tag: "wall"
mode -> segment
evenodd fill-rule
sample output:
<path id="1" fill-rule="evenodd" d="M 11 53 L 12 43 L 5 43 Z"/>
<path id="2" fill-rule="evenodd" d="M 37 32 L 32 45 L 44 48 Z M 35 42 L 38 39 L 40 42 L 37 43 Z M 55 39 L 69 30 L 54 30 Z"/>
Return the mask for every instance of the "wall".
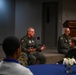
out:
<path id="1" fill-rule="evenodd" d="M 62 23 L 63 23 L 67 20 L 76 20 L 76 0 L 63 0 L 63 8 L 62 19 Z M 64 28 L 63 27 L 62 34 L 64 32 Z"/>
<path id="2" fill-rule="evenodd" d="M 11 0 L 0 0 L 0 44 L 2 44 L 3 39 L 10 35 L 15 35 L 15 1 L 13 0 L 9 1 Z"/>
<path id="3" fill-rule="evenodd" d="M 15 24 L 16 26 L 15 31 L 16 33 L 14 34 L 20 38 L 26 34 L 27 30 L 27 28 L 31 26 L 35 28 L 36 30 L 36 35 L 35 33 L 36 38 L 41 36 L 41 20 L 42 22 L 41 16 L 42 18 L 41 13 L 42 15 L 41 10 L 41 3 L 33 1 L 29 1 L 29 0 L 28 1 L 26 0 L 24 1 L 16 1 L 16 15 Z M 41 40 L 42 39 L 38 40 L 41 41 Z"/>
<path id="4" fill-rule="evenodd" d="M 33 26 L 35 28 L 36 32 L 35 37 L 36 35 L 36 40 L 38 36 L 39 38 L 40 36 L 40 40 L 38 40 L 37 41 L 40 45 L 42 40 L 41 38 L 42 34 L 41 35 L 42 31 L 42 4 L 43 2 L 47 2 L 48 1 L 48 2 L 53 1 L 58 1 L 59 5 L 59 9 L 58 13 L 59 11 L 58 16 L 58 27 L 59 25 L 58 32 L 60 35 L 61 31 L 61 25 L 60 27 L 61 23 L 61 1 L 60 0 L 22 0 L 24 1 L 20 0 L 19 1 L 17 0 L 16 3 L 16 8 L 15 23 L 15 35 L 19 37 L 20 38 L 26 34 L 27 30 L 27 29 L 29 26 Z"/>
<path id="5" fill-rule="evenodd" d="M 63 0 L 63 2 L 60 0 L 17 0 L 15 5 L 15 0 L 0 0 L 0 44 L 1 44 L 4 38 L 10 35 L 14 35 L 19 37 L 20 38 L 26 34 L 27 29 L 29 26 L 33 26 L 36 30 L 36 38 L 39 37 L 40 37 L 40 40 L 36 40 L 39 42 L 37 43 L 41 43 L 41 39 L 42 41 L 41 37 L 42 33 L 41 35 L 42 29 L 42 3 L 45 2 L 50 1 L 48 2 L 53 1 L 58 1 L 59 5 L 58 10 L 58 30 L 57 28 L 58 32 L 57 31 L 58 36 L 57 37 L 62 34 L 64 29 L 63 28 L 63 24 L 65 21 L 65 20 L 69 19 L 76 20 L 76 14 L 75 16 L 76 10 L 76 0 Z M 63 5 L 63 9 L 62 7 Z M 2 1 L 4 2 L 1 2 Z"/>

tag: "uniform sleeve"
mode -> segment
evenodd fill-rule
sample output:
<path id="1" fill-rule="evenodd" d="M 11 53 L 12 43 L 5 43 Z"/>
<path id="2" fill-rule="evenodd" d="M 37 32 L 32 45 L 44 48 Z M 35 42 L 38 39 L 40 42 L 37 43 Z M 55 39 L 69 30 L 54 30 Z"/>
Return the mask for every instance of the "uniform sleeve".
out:
<path id="1" fill-rule="evenodd" d="M 35 44 L 36 51 L 37 51 L 41 52 L 40 48 L 38 44 L 34 38 Z"/>
<path id="2" fill-rule="evenodd" d="M 21 38 L 20 42 L 21 40 L 21 43 L 22 51 L 27 53 L 28 51 L 28 49 L 26 47 L 26 43 L 24 39 L 25 38 Z"/>
<path id="3" fill-rule="evenodd" d="M 70 49 L 69 46 L 69 44 L 64 42 L 64 38 L 63 37 L 59 37 L 58 42 L 58 46 L 63 49 Z"/>

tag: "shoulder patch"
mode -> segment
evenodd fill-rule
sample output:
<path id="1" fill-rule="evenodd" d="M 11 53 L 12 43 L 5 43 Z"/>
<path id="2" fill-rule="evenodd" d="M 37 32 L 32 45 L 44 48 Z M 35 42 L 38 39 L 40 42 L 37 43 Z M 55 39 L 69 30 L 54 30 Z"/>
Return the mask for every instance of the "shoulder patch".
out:
<path id="1" fill-rule="evenodd" d="M 22 42 L 24 42 L 23 38 L 21 41 Z"/>
<path id="2" fill-rule="evenodd" d="M 60 37 L 61 41 L 63 38 L 64 37 Z"/>

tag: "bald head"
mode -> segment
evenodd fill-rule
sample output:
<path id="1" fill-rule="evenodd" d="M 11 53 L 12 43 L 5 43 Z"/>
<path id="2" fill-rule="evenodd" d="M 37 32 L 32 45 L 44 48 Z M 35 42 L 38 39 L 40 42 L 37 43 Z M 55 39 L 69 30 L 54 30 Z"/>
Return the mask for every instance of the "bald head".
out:
<path id="1" fill-rule="evenodd" d="M 69 28 L 65 28 L 65 35 L 69 35 L 70 33 L 70 29 Z"/>

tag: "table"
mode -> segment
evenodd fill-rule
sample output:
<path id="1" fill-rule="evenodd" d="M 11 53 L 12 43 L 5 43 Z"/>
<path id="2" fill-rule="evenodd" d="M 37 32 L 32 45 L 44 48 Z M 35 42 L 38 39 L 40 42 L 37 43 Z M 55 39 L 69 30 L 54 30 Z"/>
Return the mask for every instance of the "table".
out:
<path id="1" fill-rule="evenodd" d="M 44 64 L 40 65 L 35 65 L 27 66 L 27 68 L 28 68 L 32 71 L 34 75 L 76 75 L 76 65 L 72 66 L 73 73 L 69 74 L 65 72 L 66 70 L 66 68 L 61 64 Z"/>

